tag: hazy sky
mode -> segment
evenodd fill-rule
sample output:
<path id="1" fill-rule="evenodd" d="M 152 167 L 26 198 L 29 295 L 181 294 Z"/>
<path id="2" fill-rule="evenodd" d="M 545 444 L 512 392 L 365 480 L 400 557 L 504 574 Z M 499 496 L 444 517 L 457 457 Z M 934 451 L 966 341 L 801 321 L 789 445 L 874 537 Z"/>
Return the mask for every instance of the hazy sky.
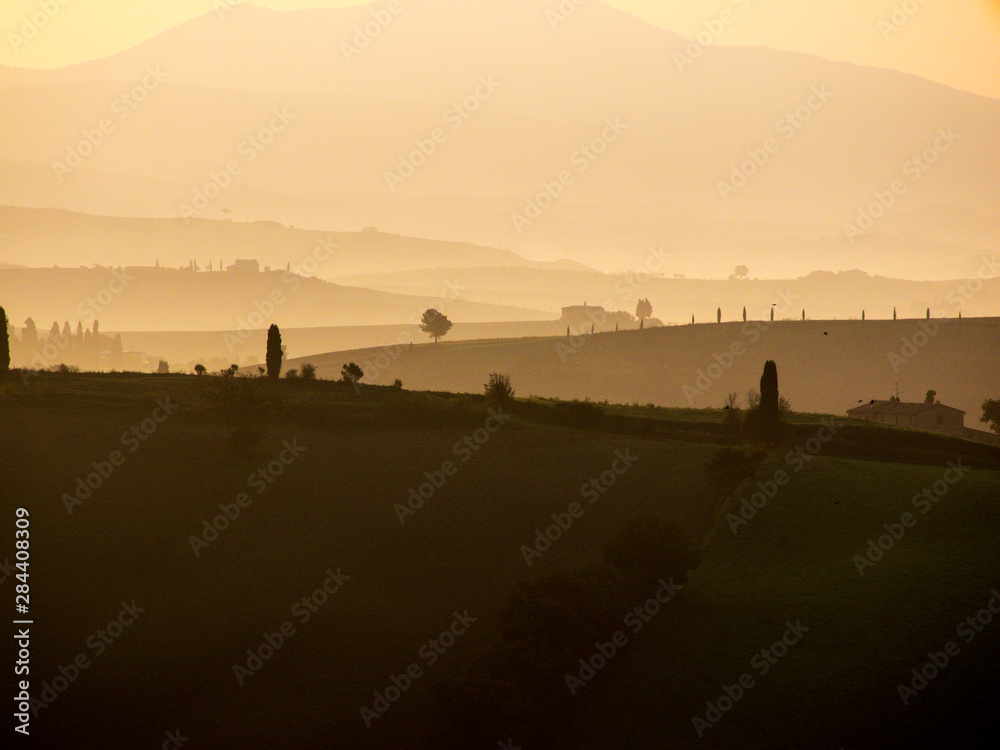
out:
<path id="1" fill-rule="evenodd" d="M 718 43 L 759 45 L 808 52 L 830 58 L 909 72 L 962 89 L 1000 98 L 1000 0 L 682 0 L 606 0 L 609 4 L 681 34 L 692 35 L 729 8 L 736 20 L 726 28 Z M 0 64 L 27 67 L 59 67 L 115 53 L 195 16 L 212 12 L 220 3 L 238 4 L 244 0 L 3 0 L 0 21 L 4 39 L 0 47 Z M 8 34 L 17 33 L 25 18 L 58 4 L 58 10 L 39 32 L 48 43 L 34 43 L 16 50 Z M 359 4 L 356 0 L 259 0 L 254 3 L 281 10 L 312 7 L 340 7 Z M 879 23 L 892 22 L 893 6 L 917 9 L 895 29 Z M 575 2 L 583 6 L 594 0 L 550 0 L 545 4 L 555 8 L 562 2 Z M 434 2 L 430 0 L 400 0 L 405 9 L 409 2 Z"/>

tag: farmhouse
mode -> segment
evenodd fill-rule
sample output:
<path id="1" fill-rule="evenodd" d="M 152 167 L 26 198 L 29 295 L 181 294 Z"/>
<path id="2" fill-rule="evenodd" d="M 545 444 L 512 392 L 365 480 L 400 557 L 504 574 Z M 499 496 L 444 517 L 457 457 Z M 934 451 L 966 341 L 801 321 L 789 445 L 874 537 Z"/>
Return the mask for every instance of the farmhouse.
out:
<path id="1" fill-rule="evenodd" d="M 258 261 L 254 259 L 237 259 L 234 264 L 227 267 L 227 271 L 239 273 L 259 273 L 260 270 Z"/>
<path id="2" fill-rule="evenodd" d="M 930 431 L 960 437 L 965 436 L 964 419 L 964 411 L 938 403 L 906 402 L 887 400 L 868 403 L 848 410 L 847 414 L 852 418 L 870 420 L 892 425 Z"/>
<path id="3" fill-rule="evenodd" d="M 561 320 L 568 323 L 592 323 L 595 319 L 605 317 L 608 313 L 602 306 L 589 306 L 585 303 L 582 305 L 574 305 L 561 308 L 562 312 Z"/>

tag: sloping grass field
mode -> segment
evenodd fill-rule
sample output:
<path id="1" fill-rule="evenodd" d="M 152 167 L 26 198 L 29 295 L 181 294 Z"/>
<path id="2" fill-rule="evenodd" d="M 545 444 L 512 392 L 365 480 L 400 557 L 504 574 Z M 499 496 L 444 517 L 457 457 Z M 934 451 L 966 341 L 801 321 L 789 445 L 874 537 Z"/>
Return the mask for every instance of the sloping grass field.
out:
<path id="1" fill-rule="evenodd" d="M 46 376 L 0 400 L 0 482 L 6 519 L 21 505 L 31 512 L 32 689 L 36 698 L 83 653 L 89 662 L 33 721 L 33 737 L 53 747 L 71 736 L 79 746 L 156 747 L 177 728 L 197 747 L 403 747 L 423 720 L 432 685 L 459 675 L 496 639 L 495 618 L 519 581 L 597 563 L 603 543 L 625 520 L 651 511 L 677 523 L 696 540 L 706 539 L 703 562 L 684 589 L 576 696 L 569 711 L 536 736 L 511 738 L 522 748 L 825 747 L 927 746 L 936 731 L 965 748 L 983 705 L 995 700 L 1000 621 L 983 628 L 968 645 L 954 633 L 958 622 L 983 608 L 1000 582 L 1000 472 L 976 469 L 967 474 L 923 515 L 910 498 L 943 477 L 949 454 L 937 466 L 850 459 L 822 452 L 795 472 L 779 450 L 772 453 L 759 476 L 784 469 L 790 480 L 733 535 L 703 468 L 718 446 L 512 419 L 500 427 L 482 421 L 434 427 L 379 422 L 383 389 L 354 390 L 327 383 L 287 384 L 285 410 L 269 423 L 260 448 L 242 457 L 223 445 L 229 429 L 201 413 L 196 377 Z M 952 639 L 962 652 L 904 708 L 896 686 Z M 862 577 L 853 558 L 909 510 L 916 521 Z M 699 738 L 692 722 L 747 672 L 756 683 Z M 584 513 L 528 567 L 522 549 L 577 501 Z M 422 672 L 368 729 L 359 713 L 414 663 Z M 750 661 L 798 620 L 809 631 L 762 676 Z M 124 460 L 80 503 L 62 499 L 117 450 Z M 233 516 L 207 544 L 190 544 L 227 507 Z M 439 637 L 465 611 L 478 621 L 453 639 Z M 125 628 L 107 627 L 132 600 L 143 611 Z M 399 511 L 422 484 L 426 497 L 416 511 Z M 592 478 L 604 487 L 593 504 L 580 495 Z M 248 666 L 248 653 L 270 642 L 272 654 Z M 313 596 L 331 574 L 341 582 L 335 593 Z M 159 424 L 157 401 L 181 407 Z M 619 454 L 637 457 L 623 472 L 613 468 Z M 136 425 L 145 440 L 122 440 Z"/>

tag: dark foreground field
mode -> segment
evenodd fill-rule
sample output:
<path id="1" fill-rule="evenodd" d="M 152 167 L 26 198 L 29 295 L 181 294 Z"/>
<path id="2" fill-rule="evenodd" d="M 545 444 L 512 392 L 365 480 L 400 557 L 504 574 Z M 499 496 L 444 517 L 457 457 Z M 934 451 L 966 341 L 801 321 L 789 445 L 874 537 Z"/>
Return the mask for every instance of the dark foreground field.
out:
<path id="1" fill-rule="evenodd" d="M 718 447 L 703 434 L 690 442 L 630 432 L 625 423 L 578 429 L 521 415 L 489 434 L 470 404 L 463 421 L 420 427 L 417 411 L 384 422 L 378 415 L 389 390 L 282 382 L 285 406 L 272 417 L 260 448 L 243 457 L 224 445 L 228 428 L 203 412 L 195 377 L 47 376 L 0 399 L 0 475 L 7 541 L 0 556 L 13 558 L 13 508 L 27 507 L 31 520 L 32 689 L 36 697 L 62 673 L 74 676 L 31 723 L 35 747 L 159 747 L 177 728 L 197 748 L 407 747 L 424 726 L 433 685 L 461 675 L 497 641 L 496 618 L 519 582 L 600 562 L 603 542 L 629 517 L 657 512 L 705 543 L 703 562 L 680 593 L 635 634 L 622 622 L 629 641 L 557 714 L 526 736 L 494 738 L 528 748 L 819 747 L 976 746 L 961 734 L 980 730 L 999 693 L 994 676 L 1000 655 L 1000 622 L 981 626 L 968 645 L 956 632 L 958 622 L 984 608 L 1000 581 L 1000 473 L 972 470 L 924 515 L 910 503 L 915 493 L 941 479 L 949 461 L 961 458 L 962 443 L 953 443 L 934 461 L 880 463 L 841 456 L 858 450 L 836 439 L 798 470 L 785 457 L 792 444 L 771 452 L 760 477 L 784 470 L 791 480 L 734 534 L 702 467 Z M 961 652 L 904 708 L 896 687 L 952 639 Z M 909 509 L 918 520 L 862 577 L 853 557 Z M 575 501 L 585 512 L 528 568 L 521 548 Z M 408 690 L 368 729 L 359 713 L 415 662 L 421 669 Z M 746 672 L 755 684 L 699 738 L 693 723 Z M 196 555 L 189 540 L 243 492 L 252 501 Z M 809 631 L 762 675 L 750 660 L 782 636 L 790 620 Z M 63 498 L 117 450 L 124 460 L 80 504 Z M 592 504 L 581 498 L 581 485 L 615 467 L 616 451 L 636 458 Z M 394 507 L 429 478 L 443 484 L 402 524 Z M 233 668 L 268 641 L 281 645 L 239 682 Z M 139 442 L 122 434 L 164 413 L 155 400 L 181 406 Z M 470 625 L 457 637 L 440 639 L 457 615 Z M 124 603 L 135 613 L 109 628 Z M 443 482 L 436 474 L 449 459 L 455 468 Z M 9 602 L 15 581 L 10 576 L 0 586 Z M 468 435 L 479 450 L 454 449 Z M 71 666 L 80 653 L 88 664 L 75 675 Z M 820 425 L 801 420 L 799 438 Z M 328 591 L 303 604 L 329 577 Z M 552 693 L 568 690 L 560 678 Z"/>

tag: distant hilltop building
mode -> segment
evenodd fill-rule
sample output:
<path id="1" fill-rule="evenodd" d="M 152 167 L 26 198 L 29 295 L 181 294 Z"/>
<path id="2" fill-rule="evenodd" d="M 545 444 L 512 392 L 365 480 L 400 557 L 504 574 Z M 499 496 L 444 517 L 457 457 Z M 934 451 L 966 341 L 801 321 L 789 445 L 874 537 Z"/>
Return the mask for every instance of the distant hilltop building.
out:
<path id="1" fill-rule="evenodd" d="M 938 403 L 912 402 L 903 402 L 895 400 L 883 400 L 861 405 L 846 411 L 851 418 L 873 421 L 890 425 L 923 430 L 985 443 L 1000 444 L 1000 435 L 964 427 L 965 411 Z"/>
<path id="2" fill-rule="evenodd" d="M 589 306 L 585 303 L 582 305 L 576 305 L 563 307 L 561 320 L 569 324 L 580 323 L 592 323 L 594 319 L 607 314 L 603 307 L 599 306 Z"/>
<path id="3" fill-rule="evenodd" d="M 227 267 L 227 271 L 239 273 L 259 273 L 260 270 L 258 261 L 254 259 L 237 259 L 234 264 Z"/>

